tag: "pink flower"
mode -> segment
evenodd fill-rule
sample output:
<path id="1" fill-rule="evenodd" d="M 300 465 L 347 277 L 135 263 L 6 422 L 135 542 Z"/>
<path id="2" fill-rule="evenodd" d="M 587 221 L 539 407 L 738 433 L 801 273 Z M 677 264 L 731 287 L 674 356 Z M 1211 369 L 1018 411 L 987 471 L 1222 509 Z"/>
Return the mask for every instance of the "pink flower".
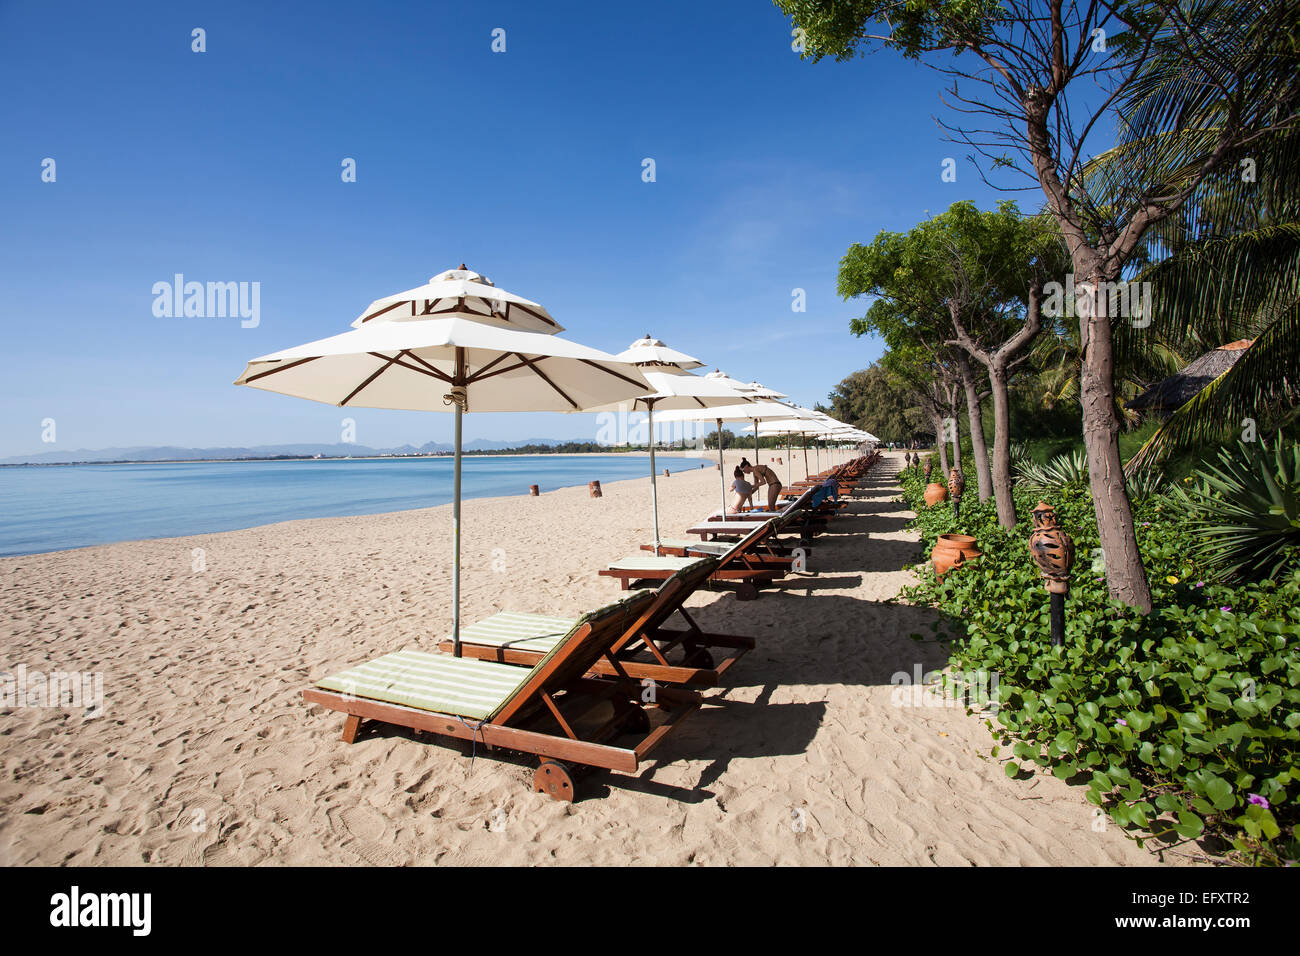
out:
<path id="1" fill-rule="evenodd" d="M 1267 799 L 1258 794 L 1250 793 L 1248 796 L 1248 803 L 1259 806 L 1265 809 L 1269 809 L 1270 805 Z"/>

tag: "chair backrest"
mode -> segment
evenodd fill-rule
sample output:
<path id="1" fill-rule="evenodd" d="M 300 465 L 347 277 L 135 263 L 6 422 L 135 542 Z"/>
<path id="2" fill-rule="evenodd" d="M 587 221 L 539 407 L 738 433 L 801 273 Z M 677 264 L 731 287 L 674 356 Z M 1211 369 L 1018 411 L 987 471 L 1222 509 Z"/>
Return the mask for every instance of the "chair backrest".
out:
<path id="1" fill-rule="evenodd" d="M 773 533 L 777 533 L 787 525 L 800 510 L 809 505 L 816 490 L 816 486 L 804 490 L 799 497 L 788 504 L 773 522 Z"/>
<path id="2" fill-rule="evenodd" d="M 737 542 L 729 550 L 719 557 L 717 567 L 713 570 L 720 571 L 741 558 L 760 542 L 772 534 L 776 519 L 769 521 L 756 522 L 756 527 Z"/>
<path id="3" fill-rule="evenodd" d="M 494 723 L 508 723 L 511 719 L 522 715 L 540 703 L 542 692 L 554 693 L 564 689 L 586 674 L 618 642 L 632 623 L 642 616 L 655 599 L 655 592 L 643 591 L 623 600 L 584 615 L 576 621 L 571 629 L 532 669 L 527 678 L 517 689 L 489 718 Z"/>
<path id="4" fill-rule="evenodd" d="M 683 604 L 686 599 L 700 587 L 719 566 L 720 559 L 715 557 L 703 557 L 679 570 L 655 591 L 655 599 L 636 619 L 632 621 L 618 641 L 610 649 L 616 653 L 629 643 L 639 639 L 642 634 L 656 630 L 672 616 Z"/>

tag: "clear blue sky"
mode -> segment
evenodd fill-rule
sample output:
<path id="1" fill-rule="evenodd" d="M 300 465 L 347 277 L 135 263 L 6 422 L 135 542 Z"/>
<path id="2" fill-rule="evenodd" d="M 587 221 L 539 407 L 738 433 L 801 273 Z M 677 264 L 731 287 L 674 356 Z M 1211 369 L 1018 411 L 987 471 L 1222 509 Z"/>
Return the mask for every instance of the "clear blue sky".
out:
<path id="1" fill-rule="evenodd" d="M 335 408 L 230 385 L 250 357 L 344 331 L 370 300 L 417 285 L 463 261 L 507 289 L 545 304 L 575 341 L 614 352 L 648 332 L 738 378 L 761 380 L 805 404 L 822 401 L 837 381 L 880 356 L 880 343 L 850 336 L 847 323 L 865 307 L 835 296 L 837 262 L 852 241 L 868 241 L 881 229 L 904 229 L 961 198 L 989 205 L 996 197 L 938 128 L 940 76 L 886 52 L 847 64 L 802 62 L 790 48 L 790 25 L 767 0 L 660 3 L 223 3 L 0 3 L 0 130 L 0 253 L 5 351 L 0 455 L 131 445 L 205 446 L 338 441 L 343 416 L 356 417 L 358 443 L 380 446 L 450 440 L 451 416 Z M 177 272 L 189 280 L 260 282 L 261 325 L 245 330 L 235 318 L 155 318 L 151 288 Z M 466 438 L 595 437 L 594 415 L 470 415 Z M 941 182 L 941 161 L 958 159 L 958 182 Z M 56 420 L 57 445 L 41 444 L 41 421 Z M 343 158 L 357 161 L 357 183 L 340 181 Z M 190 51 L 194 27 L 206 30 L 206 53 Z M 794 288 L 806 289 L 807 312 L 791 312 Z M 42 160 L 55 159 L 57 182 L 41 182 Z M 506 53 L 491 52 L 493 29 L 506 30 Z M 645 157 L 656 160 L 657 182 L 641 181 Z"/>

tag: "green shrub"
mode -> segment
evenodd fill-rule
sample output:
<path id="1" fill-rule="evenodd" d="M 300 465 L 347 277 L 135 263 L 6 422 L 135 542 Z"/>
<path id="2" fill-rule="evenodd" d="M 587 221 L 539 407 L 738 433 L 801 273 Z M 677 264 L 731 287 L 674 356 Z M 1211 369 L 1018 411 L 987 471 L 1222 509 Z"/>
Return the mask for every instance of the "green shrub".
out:
<path id="1" fill-rule="evenodd" d="M 1136 502 L 1139 546 L 1151 580 L 1155 610 L 1146 617 L 1108 598 L 1105 581 L 1088 560 L 1098 546 L 1091 500 L 1085 490 L 1069 488 L 1052 496 L 1060 522 L 1075 539 L 1078 555 L 1066 604 L 1066 635 L 1061 649 L 1051 647 L 1048 597 L 1028 551 L 1029 515 L 1038 495 L 1018 488 L 1015 497 L 1021 523 L 1010 533 L 999 528 L 991 503 L 963 505 L 959 529 L 946 503 L 927 510 L 920 498 L 922 482 L 909 477 L 902 483 L 928 551 L 938 534 L 959 530 L 976 535 L 984 556 L 939 580 L 927 569 L 906 597 L 940 607 L 952 642 L 949 663 L 963 671 L 996 671 L 999 675 L 994 754 L 1010 746 L 1009 776 L 1034 766 L 1089 787 L 1087 796 L 1119 825 L 1170 840 L 1220 837 L 1248 862 L 1277 863 L 1300 856 L 1294 831 L 1300 778 L 1297 754 L 1300 733 L 1300 574 L 1239 588 L 1214 582 L 1187 547 L 1188 528 L 1178 505 L 1159 495 Z"/>
<path id="2" fill-rule="evenodd" d="M 1286 443 L 1279 433 L 1271 453 L 1260 443 L 1238 444 L 1219 453 L 1217 466 L 1207 465 L 1194 472 L 1173 494 L 1187 510 L 1192 536 L 1198 542 L 1209 566 L 1227 580 L 1257 580 L 1278 576 L 1295 563 L 1296 552 L 1300 544 L 1300 443 Z"/>

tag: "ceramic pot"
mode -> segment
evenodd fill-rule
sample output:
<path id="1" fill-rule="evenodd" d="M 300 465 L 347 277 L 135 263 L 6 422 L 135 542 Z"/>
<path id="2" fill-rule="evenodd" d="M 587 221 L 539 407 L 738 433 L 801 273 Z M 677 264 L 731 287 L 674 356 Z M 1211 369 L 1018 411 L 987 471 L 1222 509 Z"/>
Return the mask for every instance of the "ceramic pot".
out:
<path id="1" fill-rule="evenodd" d="M 963 565 L 968 561 L 983 554 L 976 546 L 976 540 L 973 536 L 958 534 L 945 534 L 939 536 L 931 554 L 931 560 L 937 575 L 941 576 L 948 571 Z"/>
<path id="2" fill-rule="evenodd" d="M 924 498 L 926 505 L 932 507 L 948 498 L 948 489 L 942 484 L 936 482 L 932 482 L 925 487 Z"/>

